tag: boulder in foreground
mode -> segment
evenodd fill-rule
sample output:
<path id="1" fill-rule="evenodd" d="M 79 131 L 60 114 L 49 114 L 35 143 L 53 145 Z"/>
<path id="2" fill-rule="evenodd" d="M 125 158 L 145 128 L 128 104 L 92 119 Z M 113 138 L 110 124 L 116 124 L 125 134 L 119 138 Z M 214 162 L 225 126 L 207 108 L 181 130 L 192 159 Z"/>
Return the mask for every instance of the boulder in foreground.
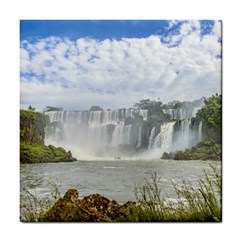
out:
<path id="1" fill-rule="evenodd" d="M 65 193 L 64 197 L 59 199 L 54 205 L 39 221 L 46 222 L 112 222 L 124 216 L 128 208 L 136 204 L 133 202 L 128 202 L 122 205 L 118 204 L 117 201 L 113 200 L 112 201 L 98 194 L 93 194 L 83 198 L 84 199 L 78 199 L 79 194 L 76 189 L 70 189 Z"/>

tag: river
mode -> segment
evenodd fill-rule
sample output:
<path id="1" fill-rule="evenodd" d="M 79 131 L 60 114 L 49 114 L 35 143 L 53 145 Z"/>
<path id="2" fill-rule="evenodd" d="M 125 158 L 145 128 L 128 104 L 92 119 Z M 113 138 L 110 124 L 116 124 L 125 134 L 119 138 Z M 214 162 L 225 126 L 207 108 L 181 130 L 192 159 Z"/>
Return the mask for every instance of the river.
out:
<path id="1" fill-rule="evenodd" d="M 24 194 L 25 190 L 28 190 L 42 198 L 48 198 L 51 194 L 52 190 L 49 183 L 56 183 L 59 187 L 62 197 L 68 188 L 76 188 L 79 192 L 80 198 L 94 193 L 98 193 L 110 199 L 110 200 L 114 199 L 121 203 L 131 200 L 136 200 L 134 192 L 135 185 L 139 186 L 144 183 L 144 178 L 150 179 L 152 173 L 157 173 L 160 178 L 160 186 L 162 194 L 170 198 L 175 198 L 172 182 L 181 182 L 182 179 L 189 181 L 194 185 L 196 185 L 198 180 L 204 177 L 204 169 L 209 170 L 211 168 L 209 164 L 216 166 L 220 166 L 221 162 L 195 160 L 187 161 L 165 160 L 142 160 L 133 159 L 129 160 L 79 160 L 75 162 L 65 163 L 52 163 L 30 164 L 20 164 L 20 184 L 21 194 Z"/>

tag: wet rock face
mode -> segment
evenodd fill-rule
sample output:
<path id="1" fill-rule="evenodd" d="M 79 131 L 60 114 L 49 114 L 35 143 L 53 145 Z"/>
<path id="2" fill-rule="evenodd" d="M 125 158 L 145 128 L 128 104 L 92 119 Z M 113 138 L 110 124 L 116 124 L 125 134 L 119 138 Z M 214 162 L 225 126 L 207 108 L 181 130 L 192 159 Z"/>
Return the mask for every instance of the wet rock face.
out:
<path id="1" fill-rule="evenodd" d="M 118 204 L 115 200 L 110 201 L 110 200 L 98 194 L 93 194 L 83 198 L 82 200 L 78 198 L 79 192 L 75 189 L 69 189 L 65 194 L 63 198 L 60 198 L 48 212 L 44 216 L 40 221 L 47 222 L 111 222 L 123 215 L 125 210 L 129 205 L 129 203 L 122 205 Z"/>

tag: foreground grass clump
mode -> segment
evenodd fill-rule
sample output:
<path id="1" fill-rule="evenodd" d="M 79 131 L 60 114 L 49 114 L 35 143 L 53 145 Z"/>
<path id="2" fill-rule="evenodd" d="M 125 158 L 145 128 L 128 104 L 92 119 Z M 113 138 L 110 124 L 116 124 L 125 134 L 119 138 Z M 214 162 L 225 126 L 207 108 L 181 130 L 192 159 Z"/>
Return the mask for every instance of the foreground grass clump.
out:
<path id="1" fill-rule="evenodd" d="M 138 204 L 130 208 L 125 212 L 125 216 L 116 220 L 126 222 L 135 222 L 222 222 L 221 197 L 222 191 L 220 170 L 212 166 L 212 173 L 211 177 L 205 170 L 205 179 L 198 180 L 198 187 L 193 187 L 191 183 L 184 180 L 179 184 L 172 183 L 174 187 L 177 197 L 176 201 L 170 201 L 162 196 L 159 186 L 160 180 L 157 176 L 158 175 L 153 173 L 150 180 L 145 179 L 144 184 L 135 188 L 135 192 Z"/>
<path id="2" fill-rule="evenodd" d="M 39 195 L 36 190 L 36 188 L 41 186 L 42 184 L 42 179 L 37 179 L 35 182 L 30 185 L 29 184 L 29 189 L 21 189 L 20 202 L 20 221 L 23 222 L 38 222 L 40 218 L 44 215 L 61 196 L 60 192 L 61 184 L 56 180 L 47 181 L 47 185 L 49 188 L 51 193 L 49 198 L 47 199 L 39 196 Z"/>

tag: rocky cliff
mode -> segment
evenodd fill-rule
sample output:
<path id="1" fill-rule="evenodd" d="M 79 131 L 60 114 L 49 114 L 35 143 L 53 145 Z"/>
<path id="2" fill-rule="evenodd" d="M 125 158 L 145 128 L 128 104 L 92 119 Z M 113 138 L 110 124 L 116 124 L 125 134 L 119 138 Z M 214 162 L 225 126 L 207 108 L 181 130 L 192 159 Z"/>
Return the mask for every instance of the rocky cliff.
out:
<path id="1" fill-rule="evenodd" d="M 40 113 L 30 110 L 20 110 L 20 163 L 31 163 L 48 162 L 52 162 L 73 161 L 77 159 L 73 158 L 71 152 L 67 152 L 62 148 L 57 148 L 52 145 L 46 146 L 44 145 L 45 134 L 44 130 L 48 121 L 48 117 Z"/>
<path id="2" fill-rule="evenodd" d="M 44 141 L 45 135 L 44 129 L 46 125 L 46 120 L 47 122 L 46 116 L 38 112 L 22 110 L 20 110 L 20 141 L 23 142 L 28 142 L 34 144 L 39 144 L 44 145 Z"/>

